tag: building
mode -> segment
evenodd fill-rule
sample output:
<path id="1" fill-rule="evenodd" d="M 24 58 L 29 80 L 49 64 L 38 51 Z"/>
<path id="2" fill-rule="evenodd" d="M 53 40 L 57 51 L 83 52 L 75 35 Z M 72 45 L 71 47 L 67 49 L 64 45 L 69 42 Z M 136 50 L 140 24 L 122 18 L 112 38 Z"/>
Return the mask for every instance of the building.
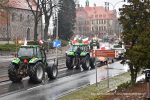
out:
<path id="1" fill-rule="evenodd" d="M 119 29 L 118 24 L 119 23 L 117 18 L 117 14 L 116 11 L 112 10 L 110 10 L 107 8 L 100 6 L 96 6 L 96 5 L 95 3 L 93 7 L 91 7 L 89 6 L 89 2 L 90 1 L 86 0 L 85 5 L 85 7 L 80 6 L 79 2 L 77 2 L 76 7 L 76 16 L 75 33 L 77 34 L 88 35 L 92 36 L 90 35 L 99 35 L 97 36 L 102 37 L 106 35 L 112 35 L 117 34 Z"/>
<path id="2" fill-rule="evenodd" d="M 24 40 L 26 38 L 28 40 L 32 40 L 34 37 L 34 17 L 32 12 L 31 11 L 30 7 L 28 5 L 26 0 L 8 0 L 10 1 L 6 4 L 5 4 L 4 8 L 1 8 L 0 11 L 0 40 L 17 40 L 15 39 Z M 41 20 L 39 21 L 38 30 L 38 38 L 42 38 L 43 34 L 42 24 Z M 36 11 L 36 6 L 32 1 L 31 3 L 34 11 L 35 9 Z"/>

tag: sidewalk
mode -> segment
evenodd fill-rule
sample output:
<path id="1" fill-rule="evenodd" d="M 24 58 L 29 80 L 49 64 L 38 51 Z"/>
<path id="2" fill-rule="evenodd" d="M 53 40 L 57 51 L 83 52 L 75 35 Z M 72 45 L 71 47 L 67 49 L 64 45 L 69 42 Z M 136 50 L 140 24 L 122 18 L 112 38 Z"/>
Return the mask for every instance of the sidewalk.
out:
<path id="1" fill-rule="evenodd" d="M 125 72 L 127 73 L 124 73 L 120 75 L 113 77 L 109 79 L 109 89 L 107 84 L 108 80 L 106 79 L 99 82 L 97 88 L 95 84 L 91 85 L 88 85 L 77 89 L 77 90 L 64 95 L 64 96 L 58 99 L 59 100 L 104 100 L 100 98 L 102 97 L 101 95 L 105 94 L 105 95 L 109 92 L 116 89 L 119 85 L 128 81 L 130 81 L 130 72 Z M 94 99 L 95 97 L 99 97 L 95 99 Z M 139 78 L 141 77 L 139 77 L 138 80 L 140 80 Z M 141 78 L 143 78 L 142 76 Z"/>

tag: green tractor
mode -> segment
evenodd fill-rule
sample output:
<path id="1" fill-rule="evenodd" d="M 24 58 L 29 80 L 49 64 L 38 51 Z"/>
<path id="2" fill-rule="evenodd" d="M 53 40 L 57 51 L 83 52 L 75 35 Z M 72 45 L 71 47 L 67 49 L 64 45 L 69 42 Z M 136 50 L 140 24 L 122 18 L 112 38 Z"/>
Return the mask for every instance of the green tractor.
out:
<path id="1" fill-rule="evenodd" d="M 69 70 L 73 69 L 75 65 L 76 69 L 79 69 L 80 68 L 80 64 L 84 70 L 88 70 L 90 66 L 92 69 L 95 68 L 95 58 L 91 57 L 90 54 L 90 49 L 89 45 L 80 43 L 78 44 L 76 44 L 72 45 L 66 53 L 66 65 Z"/>
<path id="2" fill-rule="evenodd" d="M 90 44 L 90 48 L 93 49 L 99 49 L 99 44 L 98 40 L 91 40 Z"/>
<path id="3" fill-rule="evenodd" d="M 56 78 L 58 73 L 57 62 L 55 59 L 51 62 L 47 62 L 46 54 L 45 53 L 45 49 L 39 45 L 24 45 L 20 47 L 17 53 L 16 58 L 12 60 L 11 64 L 9 65 L 8 72 L 9 79 L 13 82 L 19 82 L 23 79 L 22 78 L 29 76 L 31 81 L 34 83 L 41 83 L 45 76 L 45 72 L 47 72 L 48 77 L 51 79 L 55 79 Z"/>

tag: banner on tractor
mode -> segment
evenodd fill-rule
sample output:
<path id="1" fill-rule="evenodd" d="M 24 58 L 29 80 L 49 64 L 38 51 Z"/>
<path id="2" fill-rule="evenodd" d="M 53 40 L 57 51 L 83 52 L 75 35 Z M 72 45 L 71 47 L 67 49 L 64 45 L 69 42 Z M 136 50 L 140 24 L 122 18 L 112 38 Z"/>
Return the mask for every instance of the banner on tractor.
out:
<path id="1" fill-rule="evenodd" d="M 115 50 L 101 50 L 97 49 L 99 50 L 93 50 L 92 52 L 92 56 L 95 57 L 102 57 L 115 58 L 116 54 L 115 56 Z"/>

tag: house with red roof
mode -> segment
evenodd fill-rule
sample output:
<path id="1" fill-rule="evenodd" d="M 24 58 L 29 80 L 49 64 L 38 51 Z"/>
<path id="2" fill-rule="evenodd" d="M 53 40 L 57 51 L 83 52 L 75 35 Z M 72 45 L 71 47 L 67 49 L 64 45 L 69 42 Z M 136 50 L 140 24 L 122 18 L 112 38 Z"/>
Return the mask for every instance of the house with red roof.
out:
<path id="1" fill-rule="evenodd" d="M 10 0 L 5 4 L 3 10 L 1 7 L 0 12 L 0 40 L 5 40 L 9 39 L 10 40 L 14 40 L 18 39 L 23 40 L 26 38 L 28 40 L 32 40 L 34 37 L 34 18 L 33 13 L 32 13 L 30 8 L 26 0 Z M 42 36 L 42 32 L 43 32 L 41 20 L 39 21 L 38 30 L 38 38 L 41 38 Z M 32 5 L 32 9 L 35 10 L 36 10 L 36 3 L 35 5 L 34 0 L 30 0 L 30 4 Z"/>
<path id="2" fill-rule="evenodd" d="M 85 7 L 80 6 L 80 4 L 77 4 L 76 9 L 76 17 L 75 32 L 76 34 L 80 34 L 81 36 L 81 34 L 89 36 L 94 35 L 94 36 L 97 35 L 100 37 L 102 37 L 107 34 L 106 33 L 110 35 L 118 32 L 116 31 L 115 30 L 113 26 L 114 26 L 114 21 L 117 20 L 117 16 L 116 11 L 112 10 L 110 10 L 102 6 L 96 6 L 96 5 L 95 3 L 93 7 L 89 6 L 89 0 L 86 0 L 85 5 Z M 119 22 L 115 23 L 118 24 L 118 23 Z"/>

